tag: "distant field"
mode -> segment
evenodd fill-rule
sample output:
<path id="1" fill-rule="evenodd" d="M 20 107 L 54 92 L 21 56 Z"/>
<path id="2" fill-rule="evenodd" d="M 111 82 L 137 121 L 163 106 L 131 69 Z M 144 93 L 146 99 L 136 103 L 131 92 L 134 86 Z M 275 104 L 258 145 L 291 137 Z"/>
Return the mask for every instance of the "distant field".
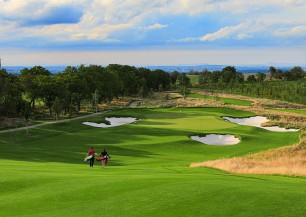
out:
<path id="1" fill-rule="evenodd" d="M 51 125 L 31 130 L 29 137 L 23 132 L 1 134 L 0 140 L 0 191 L 1 197 L 0 216 L 25 216 L 29 217 L 60 216 L 82 217 L 87 216 L 185 216 L 232 216 L 239 217 L 252 216 L 287 217 L 304 216 L 306 212 L 306 178 L 261 175 L 238 175 L 207 168 L 189 168 L 190 163 L 239 156 L 297 143 L 299 133 L 277 133 L 258 128 L 233 124 L 220 118 L 224 116 L 246 117 L 253 113 L 224 108 L 171 108 L 167 109 L 126 109 L 107 113 L 107 116 L 129 116 L 138 118 L 137 123 L 113 128 L 96 128 L 83 125 L 81 120 Z M 188 136 L 197 133 L 227 133 L 239 136 L 243 140 L 238 145 L 228 146 L 210 146 L 190 140 Z M 83 162 L 85 154 L 92 145 L 99 152 L 105 147 L 112 157 L 108 166 L 103 169 L 98 162 L 92 169 Z M 102 115 L 82 120 L 100 122 L 106 117 Z"/>
<path id="2" fill-rule="evenodd" d="M 199 84 L 199 75 L 187 75 L 190 79 L 190 81 L 193 87 L 194 86 L 198 86 Z"/>
<path id="3" fill-rule="evenodd" d="M 222 101 L 226 104 L 230 105 L 234 105 L 251 106 L 252 104 L 252 102 L 251 101 L 236 99 L 230 98 L 226 98 L 211 96 L 207 96 L 199 94 L 190 94 L 189 97 L 193 98 L 197 98 L 211 100 L 218 100 Z"/>

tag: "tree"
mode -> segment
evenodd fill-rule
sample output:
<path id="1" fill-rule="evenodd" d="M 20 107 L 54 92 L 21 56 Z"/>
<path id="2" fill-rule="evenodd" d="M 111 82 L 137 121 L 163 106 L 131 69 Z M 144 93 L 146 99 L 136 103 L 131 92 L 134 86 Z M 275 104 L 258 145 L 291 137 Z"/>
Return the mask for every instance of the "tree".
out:
<path id="1" fill-rule="evenodd" d="M 244 82 L 244 75 L 242 73 L 238 72 L 237 72 L 234 79 L 235 83 L 240 83 Z"/>
<path id="2" fill-rule="evenodd" d="M 52 116 L 52 106 L 56 98 L 63 98 L 63 95 L 66 94 L 64 81 L 58 76 L 40 76 L 36 78 L 36 81 L 39 87 L 39 96 L 44 102 L 49 111 L 50 116 Z"/>
<path id="3" fill-rule="evenodd" d="M 184 73 L 180 75 L 177 80 L 178 81 L 178 85 L 181 86 L 190 87 L 191 85 L 190 78 Z"/>
<path id="4" fill-rule="evenodd" d="M 251 83 L 255 83 L 257 81 L 255 75 L 249 75 L 247 78 L 247 82 Z"/>
<path id="5" fill-rule="evenodd" d="M 180 94 L 184 97 L 182 98 L 187 98 L 187 97 L 190 93 L 191 92 L 190 89 L 186 88 L 188 87 L 183 86 L 179 88 L 179 90 Z"/>
<path id="6" fill-rule="evenodd" d="M 219 71 L 213 71 L 211 75 L 211 82 L 214 83 L 218 83 L 221 79 L 221 72 Z"/>
<path id="7" fill-rule="evenodd" d="M 30 69 L 26 68 L 20 71 L 20 76 L 21 84 L 25 92 L 29 98 L 33 109 L 34 109 L 35 105 L 35 101 L 38 97 L 39 93 L 40 90 L 38 84 L 35 82 L 37 81 L 36 78 L 43 76 L 50 76 L 51 74 L 51 72 L 44 68 L 40 66 L 35 66 L 31 68 Z"/>
<path id="8" fill-rule="evenodd" d="M 163 90 L 167 90 L 170 89 L 171 83 L 171 78 L 170 74 L 169 74 L 162 70 L 158 69 L 152 72 L 157 75 L 158 89 L 159 91 L 160 89 L 160 85 Z"/>
<path id="9" fill-rule="evenodd" d="M 89 90 L 88 85 L 84 77 L 84 75 L 78 68 L 69 66 L 66 68 L 61 76 L 65 81 L 65 83 L 67 90 L 67 96 L 66 101 L 67 99 L 66 105 L 74 104 L 77 105 L 77 111 L 80 111 L 81 107 L 81 101 L 86 99 L 89 94 L 88 91 Z"/>
<path id="10" fill-rule="evenodd" d="M 290 81 L 302 79 L 305 77 L 305 73 L 303 69 L 300 67 L 297 66 L 285 72 L 284 75 L 285 79 Z"/>
<path id="11" fill-rule="evenodd" d="M 138 69 L 134 67 L 126 65 L 110 64 L 106 69 L 107 71 L 116 75 L 117 75 L 118 79 L 122 82 L 122 86 L 121 95 L 125 96 L 135 94 L 139 91 L 138 90 L 139 85 L 138 80 L 136 76 Z"/>
<path id="12" fill-rule="evenodd" d="M 180 75 L 177 80 L 178 80 L 178 85 L 180 89 L 180 92 L 183 96 L 185 98 L 190 94 L 190 90 L 188 89 L 191 85 L 190 78 L 184 73 Z"/>
<path id="13" fill-rule="evenodd" d="M 177 79 L 179 76 L 179 72 L 178 71 L 174 71 L 170 73 L 171 79 L 171 84 L 174 85 L 176 84 Z"/>
<path id="14" fill-rule="evenodd" d="M 22 90 L 19 78 L 17 75 L 7 73 L 6 69 L 1 69 L 0 72 L 0 116 L 7 116 L 10 114 L 16 114 L 20 112 L 21 106 L 22 100 L 23 102 L 22 95 Z"/>
<path id="15" fill-rule="evenodd" d="M 266 76 L 266 74 L 260 72 L 256 74 L 257 80 L 259 82 L 263 82 L 265 80 Z"/>
<path id="16" fill-rule="evenodd" d="M 25 102 L 23 103 L 23 107 L 22 111 L 23 115 L 26 125 L 26 133 L 29 134 L 28 130 L 28 126 L 30 118 L 31 115 L 33 111 L 30 103 L 29 102 Z"/>
<path id="17" fill-rule="evenodd" d="M 123 88 L 123 84 L 122 83 L 116 74 L 107 70 L 102 70 L 104 71 L 99 72 L 99 80 L 98 84 L 97 89 L 99 93 L 99 102 L 109 102 L 114 98 L 118 97 L 120 94 Z M 140 85 L 136 88 L 137 92 L 141 85 L 139 81 L 137 81 L 137 85 Z M 134 94 L 134 89 L 133 92 Z"/>
<path id="18" fill-rule="evenodd" d="M 98 103 L 99 99 L 98 101 L 99 97 L 99 92 L 100 91 L 96 90 L 95 91 L 92 96 L 93 96 L 93 104 L 92 102 L 94 109 L 95 107 L 96 114 L 98 111 Z"/>
<path id="19" fill-rule="evenodd" d="M 200 86 L 202 86 L 209 83 L 212 83 L 212 73 L 206 69 L 204 70 L 201 72 L 200 71 L 199 78 L 198 82 Z"/>
<path id="20" fill-rule="evenodd" d="M 226 66 L 228 67 L 223 68 L 221 72 L 221 81 L 224 83 L 229 83 L 235 81 L 235 80 L 237 73 L 236 68 L 231 66 Z"/>
<path id="21" fill-rule="evenodd" d="M 271 81 L 273 77 L 274 79 L 276 77 L 276 73 L 277 71 L 275 67 L 271 66 L 269 67 L 270 79 Z"/>
<path id="22" fill-rule="evenodd" d="M 56 121 L 58 121 L 58 118 L 61 112 L 62 112 L 62 107 L 63 109 L 61 101 L 60 102 L 59 98 L 56 98 L 54 102 L 53 103 L 52 107 L 54 112 L 56 115 Z"/>
<path id="23" fill-rule="evenodd" d="M 277 69 L 276 72 L 276 76 L 275 74 L 276 79 L 283 79 L 284 74 L 282 70 L 281 69 Z"/>

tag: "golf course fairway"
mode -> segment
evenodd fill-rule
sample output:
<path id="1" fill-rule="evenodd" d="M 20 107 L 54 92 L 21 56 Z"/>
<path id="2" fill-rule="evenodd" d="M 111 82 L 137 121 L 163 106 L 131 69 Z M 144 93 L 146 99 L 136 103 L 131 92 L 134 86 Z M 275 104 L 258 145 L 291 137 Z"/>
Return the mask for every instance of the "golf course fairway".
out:
<path id="1" fill-rule="evenodd" d="M 164 109 L 126 109 L 110 112 L 103 115 L 31 129 L 29 135 L 22 131 L 0 134 L 0 216 L 25 216 L 29 217 L 54 216 L 78 217 L 91 216 L 220 216 L 228 217 L 233 216 L 278 216 L 306 216 L 306 179 L 302 177 L 295 177 L 271 175 L 239 175 L 208 168 L 189 168 L 190 163 L 239 156 L 297 143 L 299 132 L 272 132 L 255 127 L 239 125 L 223 120 L 222 116 L 241 117 L 253 116 L 253 113 L 224 108 L 166 108 Z M 230 146 L 210 146 L 191 140 L 188 136 L 206 133 L 229 134 L 237 136 L 242 140 L 239 144 Z M 133 117 L 138 119 L 135 123 L 109 128 L 97 128 L 81 124 L 85 121 L 100 123 L 106 117 Z M 105 147 L 112 158 L 105 169 L 97 161 L 92 169 L 83 160 L 88 150 L 92 145 L 99 154 Z"/>

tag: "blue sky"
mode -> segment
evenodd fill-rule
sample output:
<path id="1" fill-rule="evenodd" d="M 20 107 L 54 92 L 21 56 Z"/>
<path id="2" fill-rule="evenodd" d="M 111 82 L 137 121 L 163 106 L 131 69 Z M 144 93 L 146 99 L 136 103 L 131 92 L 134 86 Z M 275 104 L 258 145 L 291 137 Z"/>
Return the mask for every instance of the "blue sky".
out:
<path id="1" fill-rule="evenodd" d="M 105 64 L 114 63 L 138 65 L 201 64 L 234 64 L 238 65 L 253 64 L 296 64 L 305 65 L 306 47 L 306 0 L 300 0 L 173 0 L 8 0 L 0 0 L 0 56 L 4 65 L 33 65 L 91 64 Z"/>

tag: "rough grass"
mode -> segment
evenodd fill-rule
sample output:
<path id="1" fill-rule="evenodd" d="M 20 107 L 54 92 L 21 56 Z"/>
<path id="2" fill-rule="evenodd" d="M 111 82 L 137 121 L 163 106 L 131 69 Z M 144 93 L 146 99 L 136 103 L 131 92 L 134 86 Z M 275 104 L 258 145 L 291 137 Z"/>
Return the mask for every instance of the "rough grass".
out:
<path id="1" fill-rule="evenodd" d="M 189 95 L 190 98 L 195 98 L 207 100 L 211 100 L 220 101 L 224 103 L 222 104 L 229 105 L 236 105 L 247 106 L 251 106 L 253 104 L 252 101 L 240 99 L 238 99 L 227 97 L 221 97 L 217 95 L 213 95 L 206 93 L 206 95 L 194 93 Z"/>

